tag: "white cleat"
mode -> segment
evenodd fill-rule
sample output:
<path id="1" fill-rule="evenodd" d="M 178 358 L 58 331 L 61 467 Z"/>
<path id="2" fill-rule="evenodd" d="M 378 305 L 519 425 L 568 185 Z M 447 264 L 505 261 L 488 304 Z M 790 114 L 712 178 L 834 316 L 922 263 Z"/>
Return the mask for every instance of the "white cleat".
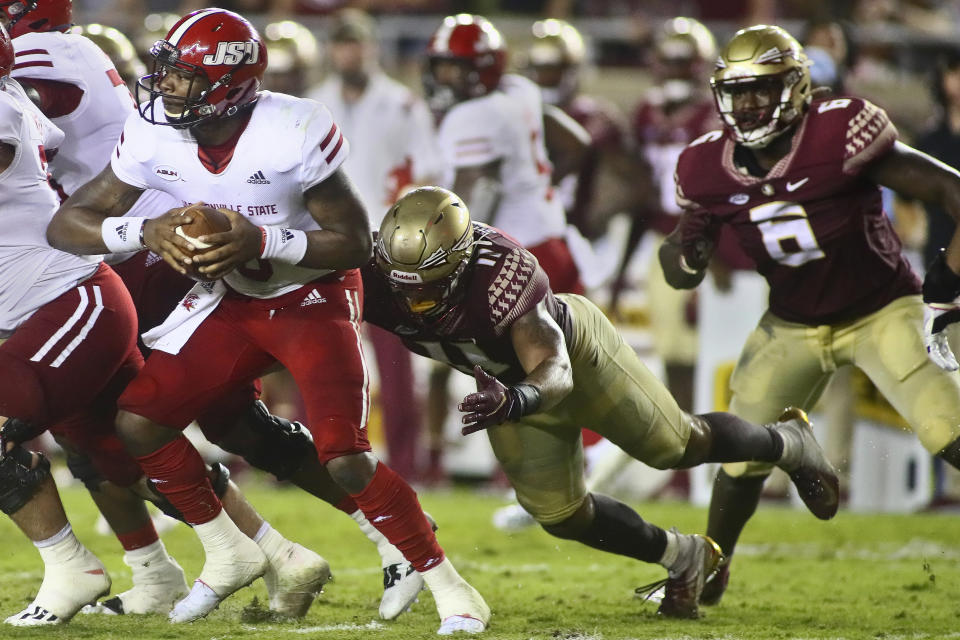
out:
<path id="1" fill-rule="evenodd" d="M 133 588 L 92 606 L 84 607 L 82 613 L 113 615 L 136 614 L 168 614 L 176 601 L 187 595 L 189 591 L 183 570 L 175 560 L 168 555 L 162 545 L 157 544 L 157 549 L 148 554 L 125 553 L 123 560 L 133 571 Z"/>
<path id="2" fill-rule="evenodd" d="M 487 626 L 482 621 L 466 616 L 454 615 L 443 620 L 440 627 L 437 632 L 438 635 L 451 635 L 457 632 L 462 632 L 474 634 L 484 632 Z"/>
<path id="3" fill-rule="evenodd" d="M 297 543 L 286 541 L 280 552 L 269 556 L 269 565 L 263 577 L 267 588 L 271 611 L 285 617 L 299 618 L 305 615 L 325 584 L 331 579 L 330 565 L 323 557 Z"/>
<path id="4" fill-rule="evenodd" d="M 86 605 L 93 603 L 100 597 L 109 593 L 111 581 L 104 566 L 94 554 L 78 543 L 79 547 L 77 555 L 66 563 L 49 564 L 45 566 L 44 578 L 36 597 L 24 610 L 5 619 L 5 623 L 15 626 L 36 626 L 62 624 L 67 622 Z"/>
<path id="5" fill-rule="evenodd" d="M 384 592 L 379 607 L 379 614 L 382 619 L 391 620 L 396 618 L 402 613 L 410 609 L 411 605 L 417 601 L 419 592 L 425 588 L 423 577 L 408 561 L 383 565 L 383 582 Z"/>
<path id="6" fill-rule="evenodd" d="M 497 509 L 492 516 L 492 520 L 494 527 L 503 532 L 510 533 L 521 531 L 531 527 L 537 524 L 536 520 L 525 510 L 518 504 L 512 504 Z"/>
<path id="7" fill-rule="evenodd" d="M 425 580 L 433 593 L 441 623 L 437 633 L 441 635 L 448 635 L 457 631 L 463 631 L 471 633 L 479 633 L 486 629 L 491 613 L 490 609 L 479 592 L 458 574 L 449 559 L 445 558 L 440 564 L 424 573 Z"/>
<path id="8" fill-rule="evenodd" d="M 176 603 L 169 615 L 170 622 L 175 623 L 191 622 L 206 616 L 231 594 L 248 585 L 265 573 L 269 565 L 267 558 L 256 543 L 241 532 L 223 511 L 213 521 L 193 527 L 204 544 L 206 555 L 204 567 L 189 593 L 185 598 Z"/>

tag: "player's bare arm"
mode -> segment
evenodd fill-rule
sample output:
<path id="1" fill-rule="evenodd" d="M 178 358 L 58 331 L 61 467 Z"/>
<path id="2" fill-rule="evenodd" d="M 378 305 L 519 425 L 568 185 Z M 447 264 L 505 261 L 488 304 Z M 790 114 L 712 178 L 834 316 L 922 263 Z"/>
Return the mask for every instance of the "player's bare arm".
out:
<path id="1" fill-rule="evenodd" d="M 562 331 L 546 310 L 543 301 L 511 325 L 511 342 L 527 377 L 521 382 L 508 387 L 477 364 L 474 369 L 477 391 L 466 396 L 457 407 L 464 414 L 461 419 L 464 426 L 460 432 L 465 435 L 523 417 L 553 407 L 573 390 L 572 370 Z"/>
<path id="2" fill-rule="evenodd" d="M 457 169 L 454 181 L 453 189 L 454 193 L 462 194 L 474 220 L 487 223 L 495 226 L 496 222 L 494 218 L 500 201 L 502 187 L 500 179 L 500 166 L 502 161 L 498 159 L 483 165 L 461 167 Z"/>
<path id="3" fill-rule="evenodd" d="M 144 191 L 120 180 L 109 165 L 101 173 L 70 196 L 57 211 L 47 229 L 47 241 L 54 247 L 63 251 L 80 255 L 93 255 L 111 252 L 103 237 L 103 224 L 105 219 L 111 217 L 123 217 Z M 142 226 L 142 239 L 144 245 L 163 257 L 171 266 L 181 273 L 187 273 L 182 265 L 190 263 L 190 247 L 184 239 L 175 233 L 176 227 L 190 222 L 189 216 L 178 216 L 179 209 L 174 209 L 160 217 L 145 221 Z"/>
<path id="4" fill-rule="evenodd" d="M 706 269 L 713 252 L 713 245 L 705 241 L 698 243 L 697 259 L 691 264 L 684 255 L 682 240 L 682 234 L 683 220 L 681 219 L 675 230 L 665 238 L 658 251 L 658 258 L 666 280 L 670 286 L 676 289 L 692 289 L 697 287 L 705 277 Z M 685 212 L 684 217 L 692 214 Z"/>
<path id="5" fill-rule="evenodd" d="M 306 248 L 303 257 L 296 262 L 299 266 L 318 269 L 347 269 L 356 268 L 366 263 L 372 255 L 372 236 L 364 207 L 352 184 L 343 171 L 339 169 L 333 174 L 304 193 L 306 207 L 314 219 L 323 229 L 303 232 L 306 238 Z M 231 222 L 231 231 L 203 236 L 202 241 L 219 246 L 197 256 L 195 260 L 202 265 L 198 270 L 208 279 L 221 278 L 238 266 L 248 261 L 260 258 L 264 240 L 265 228 L 256 226 L 243 215 L 234 211 L 221 209 Z"/>
<path id="6" fill-rule="evenodd" d="M 527 376 L 523 382 L 537 387 L 540 392 L 540 410 L 549 410 L 566 397 L 573 389 L 572 369 L 563 332 L 547 310 L 545 302 L 541 301 L 535 308 L 522 316 L 511 325 L 511 340 L 516 354 Z"/>
<path id="7" fill-rule="evenodd" d="M 890 152 L 871 164 L 866 170 L 867 175 L 879 184 L 890 188 L 905 198 L 921 200 L 925 203 L 940 206 L 956 221 L 960 223 L 960 172 L 936 159 L 901 142 L 897 142 Z M 947 249 L 946 256 L 947 264 L 955 274 L 960 273 L 960 233 L 955 233 Z"/>
<path id="8" fill-rule="evenodd" d="M 555 184 L 568 175 L 578 172 L 581 168 L 591 152 L 591 137 L 585 128 L 561 109 L 553 105 L 544 104 L 543 109 L 544 139 L 548 154 L 553 166 L 552 178 Z"/>

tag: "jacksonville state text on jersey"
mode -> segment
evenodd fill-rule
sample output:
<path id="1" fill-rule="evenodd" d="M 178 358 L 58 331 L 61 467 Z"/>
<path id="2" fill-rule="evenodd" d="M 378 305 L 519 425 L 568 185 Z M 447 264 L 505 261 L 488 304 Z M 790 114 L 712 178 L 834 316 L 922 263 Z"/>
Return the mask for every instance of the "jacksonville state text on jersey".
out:
<path id="1" fill-rule="evenodd" d="M 114 173 L 123 181 L 138 188 L 164 191 L 183 203 L 204 202 L 211 206 L 232 209 L 248 217 L 253 224 L 280 226 L 308 231 L 320 228 L 304 205 L 304 192 L 333 174 L 348 155 L 349 145 L 327 109 L 315 101 L 262 91 L 246 128 L 238 140 L 233 156 L 226 168 L 219 173 L 211 173 L 199 160 L 197 143 L 188 131 L 150 124 L 135 113 L 129 117 L 111 160 Z M 238 293 L 257 298 L 272 298 L 289 292 L 331 271 L 305 268 L 284 262 L 258 259 L 250 261 L 223 278 Z M 155 113 L 162 114 L 162 107 L 157 106 Z"/>
<path id="2" fill-rule="evenodd" d="M 84 92 L 74 112 L 52 120 L 64 133 L 66 138 L 51 163 L 51 173 L 68 195 L 102 171 L 123 128 L 124 121 L 134 110 L 132 97 L 108 57 L 89 39 L 81 35 L 56 32 L 30 32 L 13 39 L 16 57 L 12 73 L 13 78 L 28 78 L 72 84 Z"/>
<path id="3" fill-rule="evenodd" d="M 474 364 L 480 364 L 506 384 L 515 384 L 527 377 L 513 348 L 509 329 L 513 322 L 545 301 L 547 311 L 562 329 L 570 349 L 573 337 L 571 319 L 566 305 L 553 296 L 547 276 L 540 268 L 534 256 L 492 227 L 474 222 L 474 254 L 460 284 L 453 305 L 439 318 L 425 321 L 406 311 L 394 298 L 386 279 L 373 260 L 362 269 L 364 289 L 364 319 L 399 336 L 410 351 L 446 363 L 471 376 Z"/>
<path id="4" fill-rule="evenodd" d="M 63 133 L 41 114 L 14 80 L 0 80 L 0 141 L 18 148 L 11 165 L 0 174 L 0 217 L 4 222 L 0 247 L 0 337 L 7 337 L 39 308 L 91 276 L 96 270 L 100 261 L 99 256 L 76 256 L 53 249 L 46 242 L 46 229 L 58 205 L 58 200 L 47 180 L 45 148 L 56 148 L 63 139 Z"/>
<path id="5" fill-rule="evenodd" d="M 566 221 L 561 202 L 552 192 L 552 168 L 547 157 L 544 141 L 541 94 L 538 86 L 523 76 L 506 74 L 497 89 L 484 96 L 456 104 L 445 114 L 438 128 L 439 145 L 446 167 L 445 185 L 452 186 L 456 168 L 481 166 L 499 160 L 501 189 L 499 203 L 492 220 L 479 220 L 501 229 L 525 247 L 534 246 L 552 238 L 564 237 Z"/>
<path id="6" fill-rule="evenodd" d="M 687 252 L 702 235 L 715 239 L 718 228 L 725 223 L 735 231 L 740 244 L 770 284 L 770 310 L 783 320 L 811 325 L 839 323 L 874 312 L 895 298 L 920 292 L 920 283 L 901 253 L 901 244 L 882 208 L 879 186 L 861 173 L 868 163 L 891 150 L 898 135 L 884 110 L 857 98 L 834 98 L 813 102 L 793 138 L 792 149 L 763 179 L 741 172 L 734 163 L 734 142 L 720 131 L 709 132 L 691 143 L 680 157 L 677 169 L 677 199 L 693 213 L 685 218 L 682 240 Z"/>

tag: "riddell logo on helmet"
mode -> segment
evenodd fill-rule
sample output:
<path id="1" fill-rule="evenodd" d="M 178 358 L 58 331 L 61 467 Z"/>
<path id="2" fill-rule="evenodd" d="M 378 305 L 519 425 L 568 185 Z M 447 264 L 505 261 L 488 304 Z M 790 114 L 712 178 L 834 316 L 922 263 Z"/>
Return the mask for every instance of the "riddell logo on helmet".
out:
<path id="1" fill-rule="evenodd" d="M 259 56 L 259 48 L 256 43 L 249 41 L 244 41 L 224 42 L 218 42 L 216 53 L 204 55 L 203 64 L 208 65 L 234 65 L 244 62 L 249 64 L 253 64 L 257 63 Z"/>
<path id="2" fill-rule="evenodd" d="M 423 283 L 422 279 L 419 274 L 392 269 L 391 272 L 390 277 L 395 280 L 406 282 Z"/>

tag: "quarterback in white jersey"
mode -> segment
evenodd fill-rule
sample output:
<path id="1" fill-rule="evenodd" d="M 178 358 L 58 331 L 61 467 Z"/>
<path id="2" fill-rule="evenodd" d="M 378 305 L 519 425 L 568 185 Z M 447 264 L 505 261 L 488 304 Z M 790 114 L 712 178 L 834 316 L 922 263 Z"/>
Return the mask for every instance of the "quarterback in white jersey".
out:
<path id="1" fill-rule="evenodd" d="M 583 293 L 583 287 L 565 239 L 566 221 L 562 203 L 552 188 L 552 168 L 545 148 L 542 99 L 538 85 L 520 76 L 503 74 L 506 61 L 506 47 L 501 35 L 487 19 L 476 15 L 460 14 L 447 17 L 433 35 L 428 47 L 429 65 L 425 77 L 425 87 L 431 107 L 443 115 L 438 128 L 438 142 L 445 164 L 445 184 L 464 196 L 474 218 L 503 230 L 536 256 L 549 277 L 553 291 Z"/>
<path id="2" fill-rule="evenodd" d="M 203 617 L 228 596 L 264 573 L 267 560 L 257 545 L 237 528 L 212 490 L 201 458 L 179 431 L 231 393 L 279 363 L 289 370 L 303 397 L 318 458 L 343 492 L 344 511 L 357 510 L 402 552 L 432 590 L 442 620 L 441 631 L 485 628 L 490 609 L 445 558 L 412 488 L 372 455 L 367 437 L 368 379 L 359 338 L 362 287 L 358 268 L 372 256 L 372 237 L 365 209 L 341 168 L 348 143 L 326 109 L 314 102 L 282 95 L 258 92 L 267 63 L 266 50 L 257 31 L 243 17 L 223 9 L 204 9 L 184 16 L 152 50 L 154 70 L 137 85 L 139 112 L 128 120 L 110 166 L 68 198 L 52 221 L 47 234 L 53 245 L 82 254 L 150 248 L 183 274 L 189 268 L 206 281 L 227 277 L 225 282 L 201 282 L 186 296 L 160 332 L 166 348 L 156 348 L 120 398 L 117 427 L 146 474 L 193 527 L 207 553 L 205 566 L 189 595 L 174 606 L 170 621 L 185 622 Z M 122 217 L 146 188 L 161 189 L 186 203 L 205 202 L 219 207 L 229 218 L 231 230 L 198 238 L 212 247 L 199 251 L 175 230 L 193 219 L 174 210 L 154 219 Z"/>

